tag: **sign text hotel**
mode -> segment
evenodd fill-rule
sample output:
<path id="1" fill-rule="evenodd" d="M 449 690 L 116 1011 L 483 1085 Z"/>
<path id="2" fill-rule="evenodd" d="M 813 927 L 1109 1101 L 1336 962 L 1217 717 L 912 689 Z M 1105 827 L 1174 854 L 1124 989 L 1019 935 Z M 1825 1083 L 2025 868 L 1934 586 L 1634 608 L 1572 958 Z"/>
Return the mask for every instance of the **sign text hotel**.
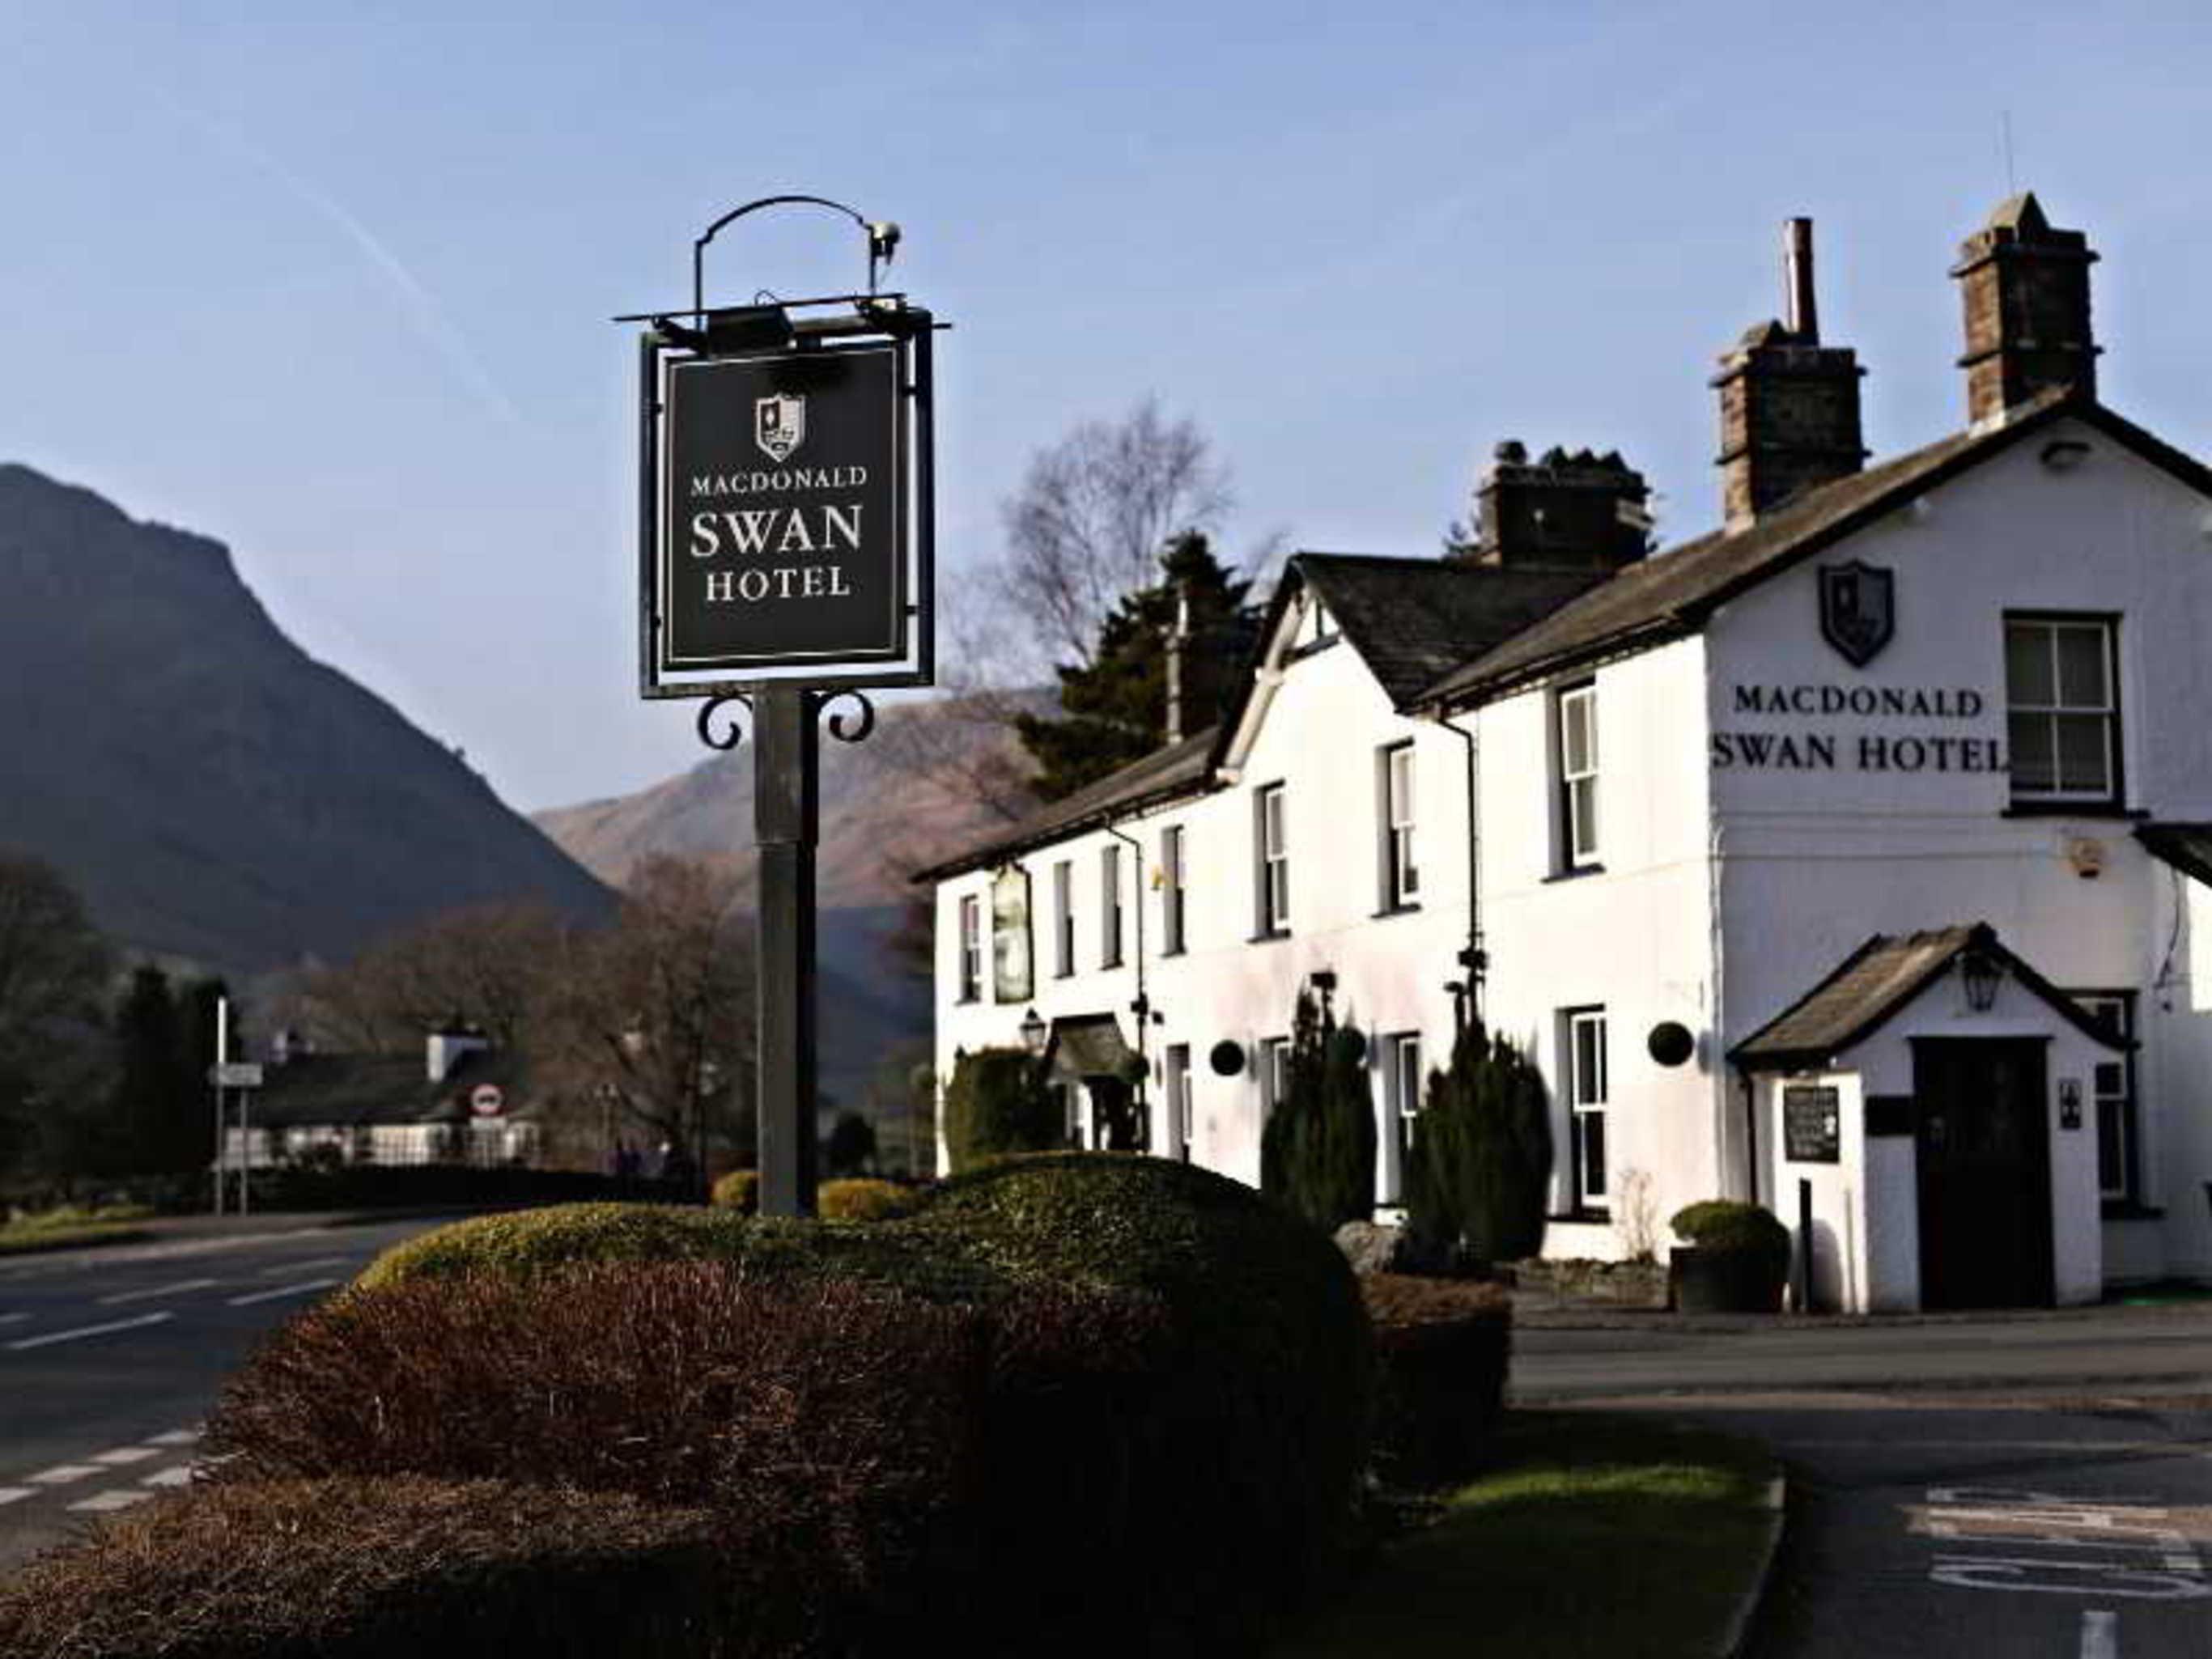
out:
<path id="1" fill-rule="evenodd" d="M 1716 730 L 1711 734 L 1710 761 L 1714 769 L 1909 773 L 2002 773 L 2007 769 L 2001 741 L 1970 729 L 1989 709 L 1984 694 L 1972 688 L 1885 687 L 1817 683 L 1731 684 L 1730 712 L 1737 716 L 1877 722 L 1875 729 L 1836 732 L 1801 726 L 1778 731 Z M 1893 722 L 1916 723 L 1902 731 Z"/>

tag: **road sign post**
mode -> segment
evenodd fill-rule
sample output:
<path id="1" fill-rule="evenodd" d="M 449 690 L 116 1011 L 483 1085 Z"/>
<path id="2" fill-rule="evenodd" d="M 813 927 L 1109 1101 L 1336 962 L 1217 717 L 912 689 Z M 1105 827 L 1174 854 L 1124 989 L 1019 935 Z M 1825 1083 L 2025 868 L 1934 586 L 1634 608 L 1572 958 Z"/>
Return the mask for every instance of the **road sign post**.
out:
<path id="1" fill-rule="evenodd" d="M 649 325 L 640 341 L 640 696 L 702 698 L 696 729 L 708 747 L 734 750 L 748 718 L 757 740 L 753 785 L 758 868 L 757 1054 L 762 1213 L 793 1217 L 814 1212 L 817 1155 L 816 852 L 821 717 L 838 741 L 863 741 L 875 723 L 868 690 L 933 684 L 933 479 L 932 314 L 876 286 L 900 232 L 820 198 L 783 195 L 750 203 L 721 216 L 695 240 L 692 307 L 617 319 Z M 848 215 L 868 237 L 867 293 L 711 309 L 703 302 L 703 251 L 722 228 L 761 208 L 808 204 Z"/>

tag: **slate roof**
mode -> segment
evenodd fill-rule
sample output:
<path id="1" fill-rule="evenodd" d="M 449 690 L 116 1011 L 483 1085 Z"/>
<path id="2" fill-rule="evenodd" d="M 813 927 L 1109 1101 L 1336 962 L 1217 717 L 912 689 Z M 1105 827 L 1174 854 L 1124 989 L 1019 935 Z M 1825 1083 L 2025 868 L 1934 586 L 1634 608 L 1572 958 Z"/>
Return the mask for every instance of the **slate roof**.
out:
<path id="1" fill-rule="evenodd" d="M 2108 1047 L 2126 1047 L 2110 1030 L 2008 949 L 1987 923 L 1973 923 L 1898 936 L 1874 935 L 1813 990 L 1731 1050 L 1731 1059 L 1750 1071 L 1820 1065 L 1867 1037 L 1952 967 L 1969 947 L 1978 947 L 1996 958 L 2014 978 L 2077 1027 Z"/>
<path id="2" fill-rule="evenodd" d="M 972 870 L 1005 864 L 1028 851 L 1119 819 L 1139 809 L 1203 790 L 1212 779 L 1209 757 L 1216 736 L 1212 727 L 1176 744 L 1168 746 L 1023 818 L 996 836 L 969 846 L 950 859 L 917 872 L 912 878 L 916 883 L 940 881 Z"/>
<path id="3" fill-rule="evenodd" d="M 1291 567 L 1313 586 L 1341 630 L 1395 704 L 1402 707 L 1449 671 L 1508 641 L 1606 578 L 1604 570 L 1514 568 L 1425 559 L 1309 552 L 1297 555 Z"/>
<path id="4" fill-rule="evenodd" d="M 2138 824 L 2134 834 L 2154 855 L 2200 883 L 2212 886 L 2212 823 L 2178 823 Z"/>
<path id="5" fill-rule="evenodd" d="M 517 1057 L 495 1050 L 463 1054 L 441 1085 L 429 1082 L 421 1051 L 403 1054 L 307 1053 L 264 1067 L 264 1085 L 252 1093 L 249 1110 L 252 1127 L 270 1128 L 327 1126 L 362 1127 L 453 1121 L 471 1115 L 466 1095 L 481 1083 L 499 1085 L 508 1099 L 507 1116 L 514 1116 L 523 1092 L 523 1068 Z"/>
<path id="6" fill-rule="evenodd" d="M 1717 532 L 1638 562 L 1498 646 L 1439 678 L 1414 699 L 1422 706 L 1447 709 L 1483 702 L 1546 675 L 1695 632 L 1717 607 L 1990 456 L 2065 417 L 2081 420 L 2205 495 L 2212 496 L 2212 471 L 2081 393 L 2060 388 L 2021 405 L 2002 425 L 1956 434 L 1881 465 L 1811 490 L 1737 532 Z"/>

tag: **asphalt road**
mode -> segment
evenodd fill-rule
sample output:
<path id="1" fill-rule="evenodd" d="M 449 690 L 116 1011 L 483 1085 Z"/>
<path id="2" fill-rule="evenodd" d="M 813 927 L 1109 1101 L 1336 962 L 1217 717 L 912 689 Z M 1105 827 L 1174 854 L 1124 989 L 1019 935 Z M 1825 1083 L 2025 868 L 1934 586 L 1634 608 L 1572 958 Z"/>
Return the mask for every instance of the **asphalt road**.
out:
<path id="1" fill-rule="evenodd" d="M 1523 1402 L 1658 1411 L 1765 1440 L 1790 1474 L 1789 1518 L 1774 1576 L 1744 1650 L 1745 1659 L 2204 1659 L 2212 1655 L 2212 1305 L 2199 1305 L 1861 1324 L 1770 1322 L 1705 1325 L 1614 1316 L 1574 1328 L 1525 1328 L 1516 1333 L 1515 1397 Z"/>
<path id="2" fill-rule="evenodd" d="M 0 1261 L 0 1571 L 15 1565 L 82 1525 L 190 1479 L 198 1430 L 223 1382 L 265 1332 L 343 1282 L 387 1245 L 437 1223 L 425 1218 L 347 1226 L 317 1225 L 312 1218 L 270 1217 L 254 1233 L 210 1233 L 137 1245 Z"/>

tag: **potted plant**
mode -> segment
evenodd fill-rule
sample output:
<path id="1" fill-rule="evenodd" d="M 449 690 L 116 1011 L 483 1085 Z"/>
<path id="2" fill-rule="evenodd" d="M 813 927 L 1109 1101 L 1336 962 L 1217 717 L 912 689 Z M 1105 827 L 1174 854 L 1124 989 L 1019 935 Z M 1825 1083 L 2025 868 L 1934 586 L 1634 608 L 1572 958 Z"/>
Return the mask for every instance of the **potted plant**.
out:
<path id="1" fill-rule="evenodd" d="M 1670 1304 L 1682 1312 L 1779 1312 L 1792 1248 L 1789 1231 L 1772 1213 L 1757 1204 L 1715 1199 L 1689 1205 L 1671 1218 L 1670 1227 L 1688 1246 L 1671 1249 L 1669 1266 Z"/>

